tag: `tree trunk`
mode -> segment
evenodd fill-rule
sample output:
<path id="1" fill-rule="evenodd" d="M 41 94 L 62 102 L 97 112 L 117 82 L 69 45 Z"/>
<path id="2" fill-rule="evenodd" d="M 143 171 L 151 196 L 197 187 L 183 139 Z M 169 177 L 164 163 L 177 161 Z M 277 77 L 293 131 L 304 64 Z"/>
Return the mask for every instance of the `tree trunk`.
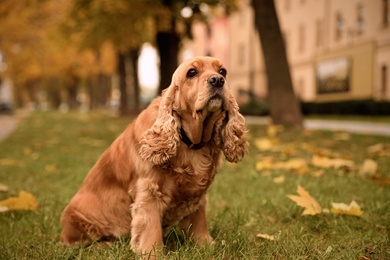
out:
<path id="1" fill-rule="evenodd" d="M 273 0 L 252 0 L 252 5 L 255 12 L 255 23 L 260 35 L 266 70 L 268 81 L 268 95 L 271 117 L 274 124 L 282 124 L 291 126 L 302 127 L 302 117 L 300 109 L 299 102 L 294 93 L 293 87 L 288 64 L 286 54 L 284 43 L 280 29 L 278 20 Z"/>
<path id="2" fill-rule="evenodd" d="M 131 61 L 132 70 L 133 74 L 133 84 L 134 92 L 133 90 L 134 96 L 134 112 L 137 113 L 141 110 L 140 103 L 140 89 L 138 75 L 138 63 L 139 53 L 139 49 L 134 49 L 136 50 L 131 50 L 129 53 Z"/>
<path id="3" fill-rule="evenodd" d="M 174 30 L 174 26 L 171 32 L 157 32 L 157 45 L 160 58 L 160 80 L 159 91 L 161 94 L 161 91 L 169 86 L 171 82 L 172 76 L 178 65 L 178 58 L 180 37 Z"/>
<path id="4" fill-rule="evenodd" d="M 125 115 L 129 114 L 128 101 L 127 93 L 126 74 L 126 56 L 122 53 L 118 52 L 117 56 L 118 64 L 118 72 L 119 78 L 120 98 L 120 106 L 119 111 L 120 115 Z"/>

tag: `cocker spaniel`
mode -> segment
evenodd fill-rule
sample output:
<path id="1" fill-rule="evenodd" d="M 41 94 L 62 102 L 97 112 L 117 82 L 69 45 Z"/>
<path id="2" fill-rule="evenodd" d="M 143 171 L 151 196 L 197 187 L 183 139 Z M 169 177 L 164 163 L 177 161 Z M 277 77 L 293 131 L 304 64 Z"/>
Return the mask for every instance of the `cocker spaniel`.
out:
<path id="1" fill-rule="evenodd" d="M 196 57 L 181 64 L 173 75 L 171 85 L 141 113 L 101 156 L 86 177 L 81 187 L 64 210 L 61 219 L 62 228 L 61 240 L 64 245 L 85 244 L 107 238 L 116 238 L 131 232 L 131 249 L 138 254 L 154 252 L 154 248 L 161 248 L 163 244 L 163 231 L 176 224 L 184 230 L 199 244 L 211 243 L 212 239 L 207 227 L 206 217 L 207 191 L 216 174 L 220 161 L 221 152 L 229 162 L 239 162 L 247 152 L 248 144 L 245 138 L 246 129 L 244 117 L 239 113 L 237 104 L 226 83 L 226 70 L 219 60 L 211 57 Z"/>

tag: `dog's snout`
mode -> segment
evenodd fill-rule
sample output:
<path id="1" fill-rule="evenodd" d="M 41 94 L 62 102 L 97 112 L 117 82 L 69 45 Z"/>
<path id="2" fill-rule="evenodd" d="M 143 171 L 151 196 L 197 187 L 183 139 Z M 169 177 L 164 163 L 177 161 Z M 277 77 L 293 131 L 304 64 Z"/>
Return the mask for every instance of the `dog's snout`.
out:
<path id="1" fill-rule="evenodd" d="M 224 83 L 225 83 L 225 79 L 220 75 L 213 75 L 209 77 L 207 81 L 209 83 L 214 87 L 223 87 Z"/>

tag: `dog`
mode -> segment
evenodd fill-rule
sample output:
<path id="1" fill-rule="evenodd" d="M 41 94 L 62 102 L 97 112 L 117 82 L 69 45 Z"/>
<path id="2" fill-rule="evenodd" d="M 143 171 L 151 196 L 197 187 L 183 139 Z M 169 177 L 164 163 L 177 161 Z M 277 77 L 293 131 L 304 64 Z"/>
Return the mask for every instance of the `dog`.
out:
<path id="1" fill-rule="evenodd" d="M 120 236 L 131 233 L 131 250 L 138 254 L 150 253 L 157 248 L 162 248 L 164 231 L 175 225 L 188 232 L 189 237 L 201 245 L 212 243 L 213 239 L 208 230 L 206 219 L 207 191 L 215 176 L 221 161 L 222 152 L 228 162 L 239 162 L 247 152 L 246 129 L 244 117 L 240 114 L 238 105 L 228 88 L 226 80 L 227 71 L 219 60 L 211 57 L 196 57 L 182 63 L 173 74 L 170 86 L 145 109 L 109 147 L 101 156 L 86 177 L 81 187 L 64 210 L 61 217 L 62 231 L 60 237 L 64 245 L 86 244 L 105 239 L 122 237 Z"/>

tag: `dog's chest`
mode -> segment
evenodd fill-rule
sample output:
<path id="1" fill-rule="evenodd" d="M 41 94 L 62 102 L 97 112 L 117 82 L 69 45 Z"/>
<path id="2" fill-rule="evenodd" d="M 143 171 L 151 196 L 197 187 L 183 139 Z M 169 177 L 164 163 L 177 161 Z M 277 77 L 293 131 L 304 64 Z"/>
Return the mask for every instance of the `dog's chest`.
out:
<path id="1" fill-rule="evenodd" d="M 173 179 L 175 188 L 172 190 L 170 202 L 164 218 L 169 222 L 179 220 L 195 211 L 198 207 L 200 201 L 206 193 L 214 178 L 216 173 L 217 164 L 212 157 L 202 157 L 202 160 L 196 159 L 190 161 L 186 164 L 181 165 L 178 167 L 173 168 L 170 174 Z"/>

